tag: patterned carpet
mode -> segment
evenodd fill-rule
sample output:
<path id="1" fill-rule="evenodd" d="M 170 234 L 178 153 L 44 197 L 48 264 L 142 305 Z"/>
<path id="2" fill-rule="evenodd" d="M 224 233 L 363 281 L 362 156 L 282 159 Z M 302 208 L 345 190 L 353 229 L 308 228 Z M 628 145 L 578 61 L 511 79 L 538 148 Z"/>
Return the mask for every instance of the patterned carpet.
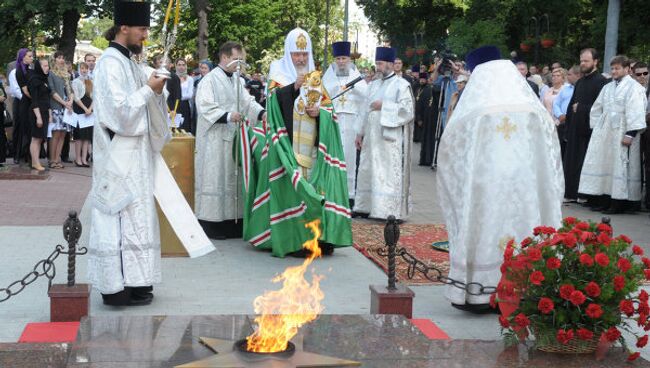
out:
<path id="1" fill-rule="evenodd" d="M 400 228 L 400 236 L 397 249 L 404 248 L 411 254 L 428 265 L 433 265 L 440 269 L 444 275 L 448 275 L 449 269 L 449 254 L 432 248 L 433 242 L 447 241 L 447 233 L 443 224 L 402 224 Z M 381 223 L 370 223 L 354 221 L 352 225 L 354 246 L 358 250 L 385 272 L 387 271 L 387 258 L 378 254 L 378 250 L 385 248 L 383 232 L 385 224 Z M 396 260 L 396 273 L 398 281 L 406 285 L 440 284 L 437 282 L 432 282 L 416 271 L 412 278 L 408 278 L 408 263 L 398 256 Z"/>

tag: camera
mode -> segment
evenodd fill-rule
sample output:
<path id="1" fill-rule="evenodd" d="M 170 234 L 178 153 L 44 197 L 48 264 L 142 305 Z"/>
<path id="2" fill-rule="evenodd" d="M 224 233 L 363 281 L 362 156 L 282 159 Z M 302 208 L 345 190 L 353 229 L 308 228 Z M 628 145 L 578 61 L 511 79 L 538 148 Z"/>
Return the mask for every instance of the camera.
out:
<path id="1" fill-rule="evenodd" d="M 443 60 L 438 68 L 438 74 L 448 77 L 452 75 L 452 64 L 457 58 L 457 56 L 453 54 L 448 50 L 445 50 L 439 53 L 436 49 L 432 52 L 432 56 Z"/>

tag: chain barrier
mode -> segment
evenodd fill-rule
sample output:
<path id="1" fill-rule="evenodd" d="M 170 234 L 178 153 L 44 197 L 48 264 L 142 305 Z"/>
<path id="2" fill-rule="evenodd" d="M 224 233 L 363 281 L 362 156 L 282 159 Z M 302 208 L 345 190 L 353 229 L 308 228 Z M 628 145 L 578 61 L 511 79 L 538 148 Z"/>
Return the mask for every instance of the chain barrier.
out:
<path id="1" fill-rule="evenodd" d="M 4 302 L 14 296 L 19 294 L 29 285 L 33 283 L 41 277 L 45 276 L 48 280 L 48 291 L 50 288 L 53 280 L 56 275 L 56 266 L 54 262 L 61 254 L 69 255 L 68 264 L 68 286 L 74 286 L 75 262 L 75 255 L 83 255 L 87 253 L 87 248 L 81 248 L 77 251 L 76 246 L 81 234 L 81 224 L 75 211 L 71 211 L 63 226 L 63 234 L 65 239 L 68 243 L 68 251 L 60 244 L 56 246 L 54 251 L 46 258 L 37 262 L 33 269 L 22 278 L 9 284 L 6 288 L 0 288 L 0 303 Z"/>

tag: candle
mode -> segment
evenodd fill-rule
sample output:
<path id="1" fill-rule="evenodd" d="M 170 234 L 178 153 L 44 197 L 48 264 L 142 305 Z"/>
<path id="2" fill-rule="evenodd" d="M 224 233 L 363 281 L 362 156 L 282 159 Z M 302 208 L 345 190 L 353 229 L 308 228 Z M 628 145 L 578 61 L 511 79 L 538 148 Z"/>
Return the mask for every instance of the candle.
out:
<path id="1" fill-rule="evenodd" d="M 169 0 L 168 6 L 167 8 L 165 17 L 163 25 L 167 25 L 169 18 L 171 14 L 172 4 L 173 4 L 173 0 Z"/>
<path id="2" fill-rule="evenodd" d="M 174 25 L 177 26 L 179 22 L 180 16 L 180 0 L 176 0 L 175 16 Z"/>

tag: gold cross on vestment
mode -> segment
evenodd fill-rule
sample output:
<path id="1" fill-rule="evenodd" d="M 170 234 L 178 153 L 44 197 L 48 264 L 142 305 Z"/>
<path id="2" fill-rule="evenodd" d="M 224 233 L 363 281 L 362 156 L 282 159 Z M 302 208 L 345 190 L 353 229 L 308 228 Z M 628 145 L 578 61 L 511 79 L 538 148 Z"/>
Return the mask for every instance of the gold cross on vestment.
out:
<path id="1" fill-rule="evenodd" d="M 503 133 L 504 138 L 506 141 L 510 140 L 511 136 L 512 133 L 516 132 L 517 128 L 517 126 L 511 123 L 508 117 L 504 117 L 502 121 L 496 128 L 497 132 Z"/>
<path id="2" fill-rule="evenodd" d="M 344 94 L 342 95 L 341 95 L 338 99 L 342 107 L 343 106 L 344 106 L 346 101 L 347 101 L 346 95 Z M 342 91 L 344 88 L 345 87 L 341 87 Z"/>

